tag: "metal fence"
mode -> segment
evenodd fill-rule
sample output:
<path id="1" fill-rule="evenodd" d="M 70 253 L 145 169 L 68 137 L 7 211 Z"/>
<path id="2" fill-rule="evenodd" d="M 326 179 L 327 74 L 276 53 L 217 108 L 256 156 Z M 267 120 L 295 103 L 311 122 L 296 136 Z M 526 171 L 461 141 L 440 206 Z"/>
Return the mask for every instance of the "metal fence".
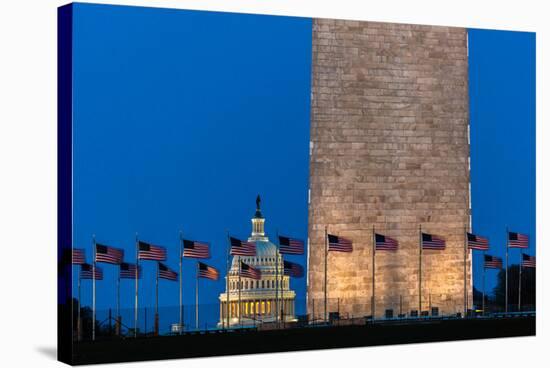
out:
<path id="1" fill-rule="evenodd" d="M 110 309 L 96 309 L 95 314 L 95 327 L 92 323 L 94 313 L 89 306 L 83 306 L 79 313 L 77 303 L 73 312 L 74 340 L 146 337 L 160 335 L 166 335 L 243 328 L 269 329 L 332 325 L 341 326 L 396 320 L 400 319 L 453 318 L 488 316 L 505 312 L 504 305 L 498 303 L 492 298 L 486 297 L 483 314 L 481 300 L 470 300 L 466 311 L 463 298 L 454 298 L 441 294 L 432 294 L 426 293 L 421 300 L 414 294 L 404 295 L 380 296 L 373 301 L 371 297 L 357 298 L 336 298 L 296 299 L 294 303 L 293 314 L 282 317 L 274 306 L 262 314 L 255 315 L 245 314 L 244 306 L 242 320 L 233 318 L 229 324 L 220 320 L 220 304 L 187 305 L 183 305 L 182 324 L 180 325 L 180 306 L 160 306 L 157 312 L 154 307 L 143 307 L 138 309 L 137 320 L 134 308 Z M 508 307 L 509 314 L 519 312 L 517 305 L 511 303 Z M 534 305 L 522 305 L 521 312 L 534 311 Z"/>

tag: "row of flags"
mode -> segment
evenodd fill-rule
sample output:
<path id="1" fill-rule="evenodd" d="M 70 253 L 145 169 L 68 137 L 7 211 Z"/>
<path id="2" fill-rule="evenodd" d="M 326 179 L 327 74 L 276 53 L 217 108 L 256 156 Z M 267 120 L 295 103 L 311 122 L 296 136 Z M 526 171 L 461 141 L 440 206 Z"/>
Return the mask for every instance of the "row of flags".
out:
<path id="1" fill-rule="evenodd" d="M 140 278 L 141 267 L 135 264 L 124 262 L 124 250 L 99 243 L 95 243 L 95 255 L 94 262 L 120 265 L 120 278 Z M 167 258 L 167 253 L 165 248 L 160 246 L 150 244 L 142 241 L 138 241 L 137 248 L 137 260 L 165 261 Z M 186 258 L 199 258 L 201 259 L 210 257 L 209 244 L 207 243 L 183 239 L 183 252 L 182 256 Z M 82 265 L 81 272 L 81 277 L 85 279 L 93 277 L 88 275 L 88 272 L 93 273 L 94 266 L 90 264 L 86 263 L 84 249 L 78 248 L 73 248 L 72 251 L 71 263 L 75 265 Z M 159 277 L 170 280 L 177 279 L 178 274 L 163 263 L 159 263 Z M 96 280 L 102 280 L 102 273 L 100 268 L 96 266 Z"/>
<path id="2" fill-rule="evenodd" d="M 486 268 L 501 269 L 503 266 L 503 261 L 501 257 L 499 257 L 488 255 L 484 255 L 484 267 Z M 526 254 L 522 254 L 521 267 L 528 268 L 536 268 L 536 257 Z"/>
<path id="3" fill-rule="evenodd" d="M 331 234 L 327 234 L 328 242 L 328 251 L 349 252 L 353 250 L 352 245 L 352 241 L 343 237 Z M 421 245 L 423 250 L 444 250 L 446 244 L 444 239 L 438 236 L 421 232 Z M 399 242 L 395 239 L 375 232 L 374 236 L 375 250 L 380 251 L 397 251 Z M 487 238 L 467 232 L 466 235 L 468 249 L 485 251 L 489 250 L 489 241 Z M 528 248 L 529 240 L 528 235 L 512 232 L 508 232 L 508 248 Z M 494 256 L 485 255 L 484 263 L 486 268 L 502 268 L 502 258 Z M 523 267 L 536 267 L 536 257 L 525 254 L 522 254 L 522 261 L 521 263 Z M 498 266 L 498 260 L 501 266 Z"/>
<path id="4" fill-rule="evenodd" d="M 96 243 L 95 262 L 100 262 L 120 265 L 120 278 L 138 278 L 141 269 L 138 265 L 123 262 L 124 250 Z M 210 257 L 209 243 L 183 239 L 183 257 L 204 259 Z M 138 245 L 138 260 L 166 261 L 166 249 L 139 240 Z M 256 256 L 256 242 L 243 241 L 230 236 L 230 254 L 240 256 Z M 284 236 L 279 236 L 280 253 L 299 255 L 304 253 L 304 241 Z M 345 252 L 352 252 L 353 248 L 351 240 L 344 237 L 331 234 L 327 234 L 328 240 L 328 251 Z M 445 240 L 437 236 L 426 233 L 421 233 L 421 244 L 423 249 L 430 250 L 445 250 Z M 74 248 L 72 252 L 72 263 L 84 265 L 81 270 L 81 277 L 85 279 L 92 277 L 93 266 L 86 263 L 83 249 Z M 379 251 L 397 251 L 399 242 L 390 237 L 375 232 L 375 249 Z M 485 251 L 489 249 L 489 240 L 484 237 L 467 232 L 466 236 L 468 249 Z M 508 248 L 528 248 L 528 235 L 508 231 Z M 285 260 L 284 271 L 286 275 L 303 275 L 303 268 L 298 264 Z M 486 268 L 502 268 L 502 258 L 485 254 L 484 264 Z M 169 269 L 166 265 L 159 263 L 159 271 L 163 278 L 171 280 L 177 278 L 177 273 Z M 526 254 L 522 254 L 522 267 L 536 267 L 536 257 Z M 240 274 L 245 278 L 250 269 L 261 272 L 241 261 Z M 102 279 L 102 270 L 96 267 L 96 280 Z M 218 272 L 215 268 L 201 263 L 200 267 L 209 267 Z M 250 274 L 255 278 L 258 275 L 254 272 Z"/>
<path id="5" fill-rule="evenodd" d="M 344 237 L 331 234 L 327 234 L 328 246 L 328 251 L 343 252 L 352 252 L 353 248 L 352 241 Z M 375 249 L 383 251 L 397 251 L 398 247 L 398 241 L 395 239 L 381 234 L 375 233 L 374 235 Z M 421 243 L 423 249 L 436 250 L 445 250 L 445 240 L 437 236 L 426 233 L 421 233 Z"/>
<path id="6" fill-rule="evenodd" d="M 141 267 L 135 264 L 123 262 L 124 250 L 102 244 L 96 243 L 95 262 L 120 265 L 120 277 L 127 279 L 141 278 Z M 82 265 L 80 275 L 82 279 L 92 279 L 95 266 L 95 280 L 103 280 L 102 268 L 86 263 L 84 249 L 78 248 L 72 248 L 72 264 Z M 141 241 L 138 241 L 138 260 L 166 261 L 167 256 L 166 248 Z M 209 243 L 183 239 L 183 257 L 204 259 L 210 257 Z M 240 256 L 256 256 L 256 242 L 243 241 L 230 236 L 230 254 Z M 279 236 L 280 247 L 279 251 L 283 254 L 301 255 L 304 251 L 304 241 L 284 236 Z M 283 269 L 285 275 L 296 277 L 302 277 L 304 273 L 303 267 L 295 262 L 284 261 Z M 199 277 L 217 280 L 220 272 L 215 268 L 199 261 Z M 256 279 L 261 279 L 261 271 L 241 261 L 239 272 L 241 276 Z M 175 281 L 179 275 L 163 263 L 158 262 L 159 278 Z M 340 242 L 351 248 L 351 242 L 341 237 Z"/>
<path id="7" fill-rule="evenodd" d="M 280 254 L 301 255 L 304 253 L 304 242 L 299 239 L 278 235 L 279 249 Z M 255 242 L 245 241 L 233 237 L 229 237 L 230 247 L 230 254 L 236 256 L 256 256 L 256 246 Z M 261 270 L 258 269 L 242 261 L 240 261 L 238 272 L 240 276 L 258 280 L 261 279 Z M 283 271 L 284 275 L 295 277 L 303 277 L 304 273 L 303 267 L 300 264 L 288 261 L 283 261 Z"/>

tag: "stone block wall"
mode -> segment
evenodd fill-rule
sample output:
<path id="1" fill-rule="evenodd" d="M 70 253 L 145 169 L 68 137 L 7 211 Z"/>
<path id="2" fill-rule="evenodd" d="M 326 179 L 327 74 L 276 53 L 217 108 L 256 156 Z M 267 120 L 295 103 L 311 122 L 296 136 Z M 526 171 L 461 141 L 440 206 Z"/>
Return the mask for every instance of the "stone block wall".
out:
<path id="1" fill-rule="evenodd" d="M 376 316 L 383 315 L 385 309 L 392 308 L 397 315 L 401 306 L 404 313 L 419 307 L 419 224 L 426 232 L 446 238 L 447 248 L 443 251 L 424 251 L 422 263 L 422 310 L 436 305 L 442 313 L 462 312 L 464 307 L 464 230 L 469 227 L 469 132 L 467 30 L 462 28 L 321 19 L 314 19 L 313 29 L 309 230 L 308 283 L 308 313 L 323 316 L 325 226 L 330 233 L 350 238 L 354 245 L 354 253 L 330 253 L 328 259 L 328 309 L 351 317 L 371 314 L 372 274 L 372 229 L 400 241 L 398 252 L 376 252 Z M 468 300 L 471 306 L 471 260 L 467 259 Z"/>

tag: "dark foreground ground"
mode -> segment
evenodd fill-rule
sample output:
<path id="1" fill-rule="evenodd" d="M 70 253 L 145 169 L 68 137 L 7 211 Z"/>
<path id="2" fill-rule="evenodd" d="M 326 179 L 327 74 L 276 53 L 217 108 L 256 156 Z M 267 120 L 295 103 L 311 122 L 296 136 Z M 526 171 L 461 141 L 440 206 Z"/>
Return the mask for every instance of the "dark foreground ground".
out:
<path id="1" fill-rule="evenodd" d="M 495 318 L 449 319 L 414 321 L 383 322 L 372 324 L 345 326 L 306 327 L 264 331 L 248 330 L 239 330 L 189 334 L 178 336 L 167 336 L 117 340 L 88 341 L 75 344 L 71 364 L 85 364 L 182 358 L 305 350 L 368 346 L 458 340 L 535 335 L 535 316 L 520 316 L 507 318 Z"/>

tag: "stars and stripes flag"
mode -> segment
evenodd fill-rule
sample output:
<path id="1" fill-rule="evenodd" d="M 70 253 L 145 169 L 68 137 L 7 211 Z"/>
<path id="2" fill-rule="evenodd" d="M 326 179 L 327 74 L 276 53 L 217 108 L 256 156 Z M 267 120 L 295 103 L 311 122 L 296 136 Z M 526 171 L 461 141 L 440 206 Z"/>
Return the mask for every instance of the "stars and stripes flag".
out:
<path id="1" fill-rule="evenodd" d="M 375 249 L 378 250 L 385 251 L 383 250 L 390 251 L 396 251 L 398 247 L 398 243 L 395 239 L 379 234 L 375 233 Z"/>
<path id="2" fill-rule="evenodd" d="M 85 263 L 81 265 L 80 276 L 81 279 L 93 279 L 94 275 L 94 266 L 90 264 Z M 103 280 L 103 273 L 102 269 L 96 266 L 95 267 L 95 280 Z"/>
<path id="3" fill-rule="evenodd" d="M 143 260 L 149 260 L 162 261 L 166 260 L 166 250 L 164 247 L 156 246 L 139 240 L 138 245 L 138 259 Z"/>
<path id="4" fill-rule="evenodd" d="M 136 266 L 136 264 L 132 264 L 124 262 L 120 264 L 120 278 L 127 279 L 133 279 L 142 277 L 141 276 L 141 267 Z"/>
<path id="5" fill-rule="evenodd" d="M 328 234 L 327 233 L 328 241 L 328 251 L 345 252 L 352 252 L 353 248 L 352 247 L 352 241 L 346 238 L 339 236 Z"/>
<path id="6" fill-rule="evenodd" d="M 204 278 L 209 279 L 214 281 L 218 280 L 219 276 L 219 273 L 217 269 L 204 263 L 200 262 L 198 262 L 198 277 L 200 278 Z"/>
<path id="7" fill-rule="evenodd" d="M 183 239 L 183 257 L 190 258 L 197 258 L 202 259 L 211 257 L 210 256 L 209 243 Z"/>
<path id="8" fill-rule="evenodd" d="M 71 263 L 75 265 L 84 264 L 85 262 L 85 254 L 84 249 L 76 248 L 72 248 L 74 249 L 69 250 L 71 254 Z"/>
<path id="9" fill-rule="evenodd" d="M 239 272 L 240 276 L 250 278 L 257 280 L 261 280 L 261 271 L 241 261 L 240 264 Z"/>
<path id="10" fill-rule="evenodd" d="M 100 262 L 114 264 L 119 264 L 122 262 L 124 251 L 120 249 L 105 245 L 97 243 L 96 244 L 95 261 Z"/>
<path id="11" fill-rule="evenodd" d="M 508 246 L 511 248 L 528 248 L 529 239 L 527 235 L 513 232 L 508 232 Z"/>
<path id="12" fill-rule="evenodd" d="M 467 232 L 467 243 L 468 249 L 480 250 L 484 250 L 484 251 L 489 249 L 489 242 L 487 238 L 483 237 Z"/>
<path id="13" fill-rule="evenodd" d="M 421 235 L 422 241 L 422 249 L 429 250 L 444 250 L 445 248 L 445 240 L 434 235 L 426 233 L 422 233 Z"/>
<path id="14" fill-rule="evenodd" d="M 296 263 L 288 261 L 284 261 L 284 275 L 295 277 L 303 277 L 304 273 L 303 267 L 300 265 Z"/>
<path id="15" fill-rule="evenodd" d="M 178 273 L 172 270 L 167 266 L 164 264 L 159 262 L 158 265 L 158 274 L 159 278 L 175 281 L 178 279 Z"/>
<path id="16" fill-rule="evenodd" d="M 536 258 L 535 256 L 531 256 L 526 254 L 522 254 L 522 267 L 531 268 L 535 268 L 536 266 Z"/>
<path id="17" fill-rule="evenodd" d="M 304 241 L 297 239 L 284 236 L 279 236 L 279 249 L 280 253 L 285 254 L 298 255 L 302 255 L 304 252 Z"/>
<path id="18" fill-rule="evenodd" d="M 254 242 L 242 241 L 234 237 L 230 237 L 230 245 L 231 243 L 230 253 L 231 255 L 248 256 L 256 256 L 256 245 Z"/>
<path id="19" fill-rule="evenodd" d="M 485 255 L 484 258 L 484 267 L 486 268 L 490 268 L 501 269 L 503 264 L 502 262 L 502 258 L 494 256 L 489 255 Z"/>

